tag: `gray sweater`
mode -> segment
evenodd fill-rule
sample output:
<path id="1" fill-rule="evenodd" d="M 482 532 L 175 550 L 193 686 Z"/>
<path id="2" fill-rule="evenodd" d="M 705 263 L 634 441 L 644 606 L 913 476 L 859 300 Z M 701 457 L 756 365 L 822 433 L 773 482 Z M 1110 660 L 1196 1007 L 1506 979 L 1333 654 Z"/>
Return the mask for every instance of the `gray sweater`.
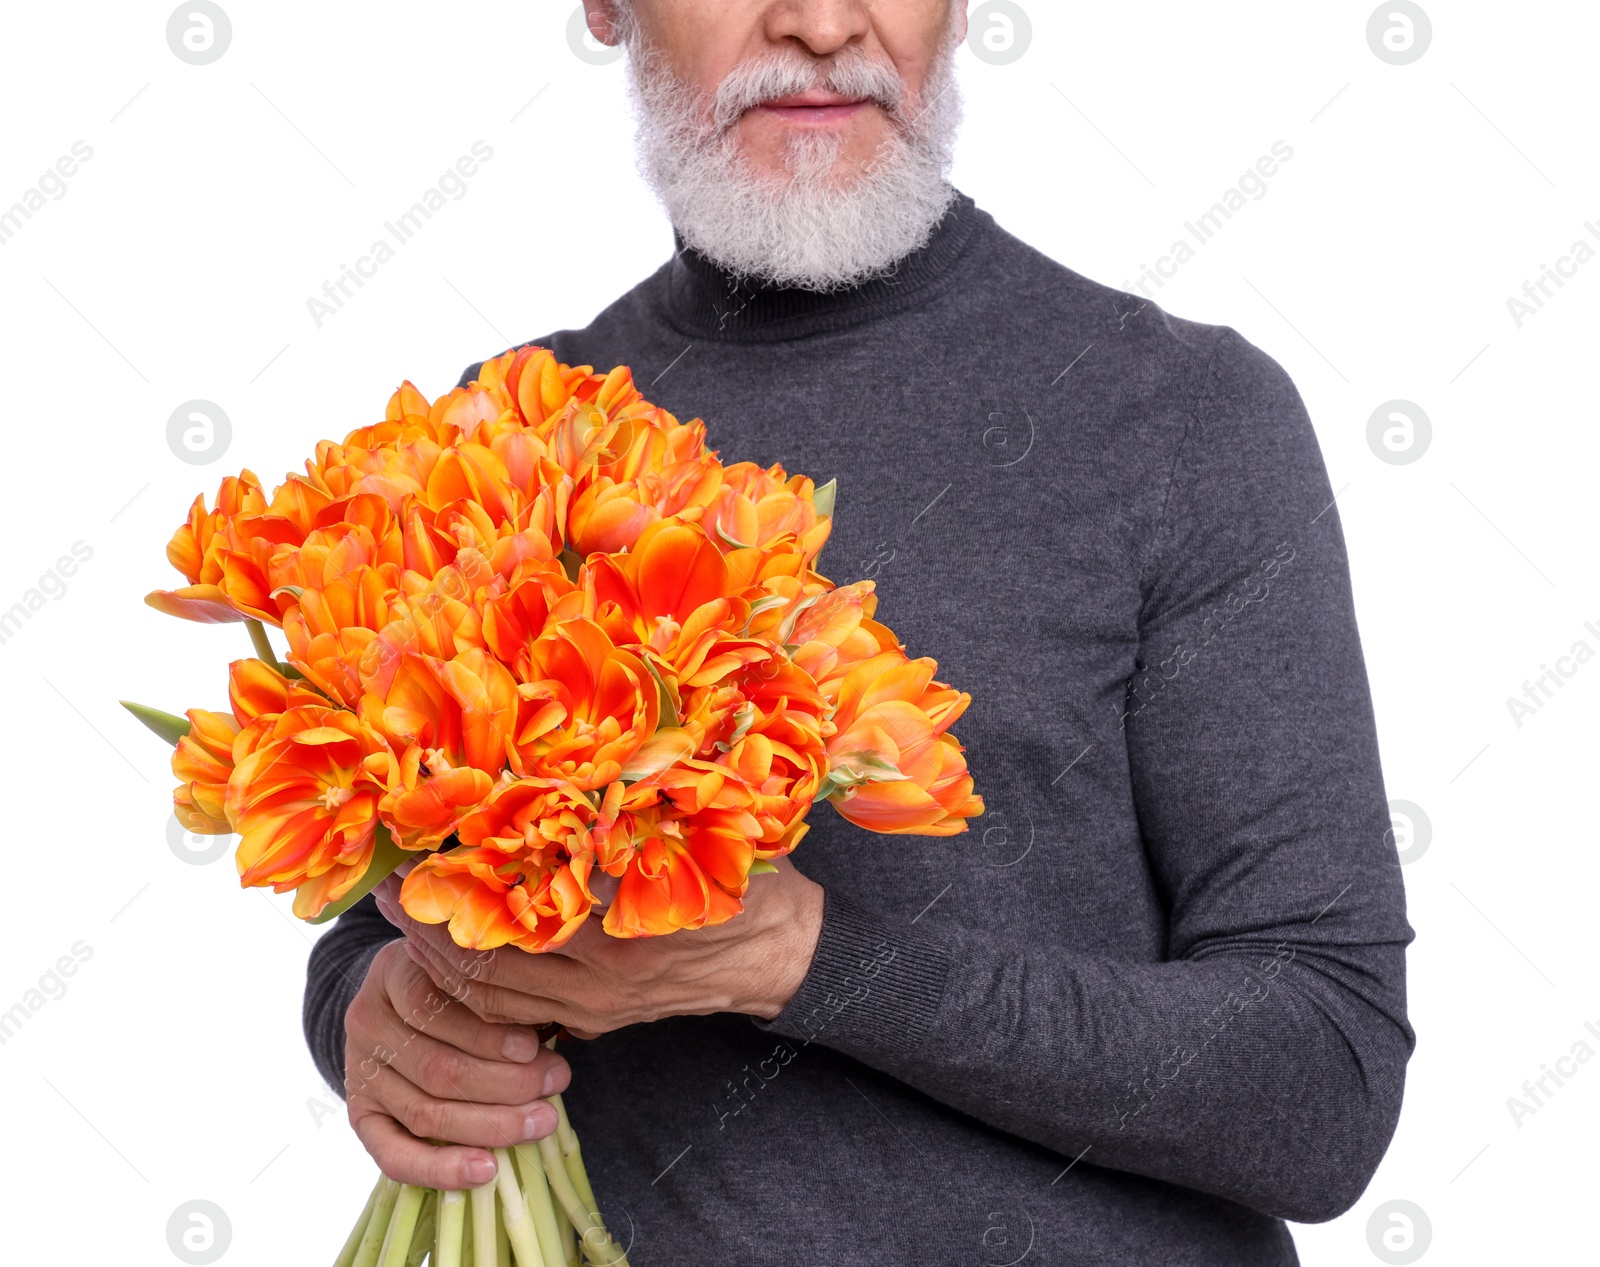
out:
<path id="1" fill-rule="evenodd" d="M 1195 324 L 1080 277 L 1006 233 L 964 196 L 895 275 L 834 296 L 735 283 L 694 252 L 681 252 L 584 328 L 535 339 L 570 364 L 631 365 L 646 396 L 683 417 L 703 416 L 725 461 L 752 460 L 840 482 L 838 512 L 822 568 L 838 582 L 876 580 L 883 619 L 974 701 L 956 728 L 988 811 L 967 834 L 945 839 L 871 836 L 820 805 L 794 861 L 827 890 L 822 938 L 800 992 L 771 1025 L 732 1015 L 671 1019 L 564 1046 L 575 1070 L 568 1100 L 607 1217 L 637 1265 L 929 1264 L 1286 1264 L 1297 1260 L 1284 1222 L 1334 1218 L 1361 1195 L 1393 1134 L 1412 1044 L 1404 993 L 1405 914 L 1337 508 L 1303 403 L 1280 367 L 1231 330 Z M 312 953 L 305 1009 L 307 1039 L 324 1077 L 341 1084 L 343 1013 L 376 947 L 394 934 L 368 901 L 344 916 Z"/>

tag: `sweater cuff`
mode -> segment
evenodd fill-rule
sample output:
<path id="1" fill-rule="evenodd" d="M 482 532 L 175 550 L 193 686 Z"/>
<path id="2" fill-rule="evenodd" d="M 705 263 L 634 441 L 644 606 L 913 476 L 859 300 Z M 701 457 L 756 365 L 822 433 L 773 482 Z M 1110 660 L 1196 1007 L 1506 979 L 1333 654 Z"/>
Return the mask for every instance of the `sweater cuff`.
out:
<path id="1" fill-rule="evenodd" d="M 890 922 L 830 889 L 825 894 L 822 928 L 811 965 L 800 987 L 783 1011 L 770 1022 L 756 1022 L 760 1028 L 808 1043 L 815 1040 L 871 1062 L 872 1055 L 909 1055 L 925 1040 L 938 1013 L 952 961 L 942 943 L 908 925 Z"/>

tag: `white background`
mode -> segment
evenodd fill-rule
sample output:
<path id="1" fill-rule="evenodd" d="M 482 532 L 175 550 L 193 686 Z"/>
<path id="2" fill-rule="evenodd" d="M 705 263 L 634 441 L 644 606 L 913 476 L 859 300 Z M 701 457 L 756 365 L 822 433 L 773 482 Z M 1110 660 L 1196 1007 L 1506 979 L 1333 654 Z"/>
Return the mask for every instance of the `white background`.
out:
<path id="1" fill-rule="evenodd" d="M 77 540 L 94 554 L 0 651 L 6 718 L 8 862 L 0 1011 L 81 941 L 93 957 L 3 1045 L 9 1259 L 40 1261 L 50 1229 L 118 1228 L 116 1262 L 171 1264 L 165 1221 L 184 1200 L 216 1201 L 232 1222 L 231 1263 L 306 1262 L 332 1257 L 372 1173 L 305 1053 L 298 1024 L 303 964 L 313 935 L 271 897 L 235 888 L 229 860 L 196 867 L 169 851 L 167 752 L 116 707 L 120 696 L 174 708 L 221 703 L 224 661 L 246 652 L 239 629 L 186 626 L 142 607 L 144 592 L 173 582 L 162 548 L 193 495 L 244 464 L 274 483 L 324 437 L 374 419 L 402 376 L 436 395 L 471 361 L 556 327 L 580 324 L 667 257 L 671 233 L 635 171 L 622 65 L 589 66 L 568 47 L 566 0 L 345 5 L 227 0 L 233 43 L 213 65 L 186 65 L 167 47 L 165 2 L 8 6 L 0 97 L 0 210 L 81 140 L 94 155 L 0 250 L 5 440 L 0 609 L 20 600 Z M 1505 702 L 1598 626 L 1593 372 L 1600 261 L 1589 264 L 1518 330 L 1505 302 L 1600 220 L 1591 77 L 1600 13 L 1594 4 L 1429 1 L 1433 45 L 1411 66 L 1386 65 L 1367 45 L 1368 2 L 1097 5 L 1031 0 L 1032 44 L 1009 66 L 959 56 L 968 109 L 956 181 L 1014 233 L 1090 277 L 1123 286 L 1280 139 L 1295 157 L 1157 296 L 1177 315 L 1234 326 L 1285 364 L 1308 400 L 1344 518 L 1390 793 L 1425 809 L 1433 841 L 1405 872 L 1416 942 L 1410 954 L 1411 1012 L 1419 1037 L 1398 1136 L 1369 1191 L 1345 1218 L 1294 1232 L 1307 1264 L 1374 1264 L 1368 1220 L 1391 1199 L 1420 1205 L 1433 1231 L 1424 1262 L 1590 1262 L 1600 1060 L 1586 1065 L 1519 1126 L 1506 1102 L 1600 1022 L 1593 935 L 1596 661 L 1517 727 Z M 449 206 L 319 330 L 305 303 L 479 139 L 495 153 Z M 184 465 L 166 446 L 168 414 L 194 397 L 218 402 L 233 421 L 231 449 L 213 466 Z M 1398 397 L 1432 417 L 1432 447 L 1410 466 L 1380 462 L 1366 441 L 1369 416 Z M 55 1261 L 113 1261 L 75 1249 Z"/>

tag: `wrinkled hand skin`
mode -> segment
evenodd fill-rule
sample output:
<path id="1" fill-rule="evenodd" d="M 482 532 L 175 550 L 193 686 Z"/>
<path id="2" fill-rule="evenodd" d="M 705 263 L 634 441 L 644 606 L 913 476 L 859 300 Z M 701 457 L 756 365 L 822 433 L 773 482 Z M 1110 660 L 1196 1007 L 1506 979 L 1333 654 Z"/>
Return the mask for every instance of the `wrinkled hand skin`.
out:
<path id="1" fill-rule="evenodd" d="M 558 1118 L 544 1097 L 566 1089 L 571 1075 L 565 1060 L 539 1045 L 538 1027 L 557 1022 L 576 1038 L 591 1038 L 628 1025 L 674 1016 L 734 1012 L 772 1020 L 798 989 L 810 965 L 822 924 L 823 890 L 783 858 L 776 873 L 753 878 L 742 914 L 720 926 L 631 941 L 605 935 L 598 911 L 563 948 L 536 955 L 512 947 L 474 952 L 455 945 L 446 926 L 423 925 L 406 915 L 399 905 L 400 876 L 389 877 L 374 892 L 380 910 L 405 936 L 381 948 L 346 1016 L 346 1087 L 350 1122 L 383 1173 L 401 1182 L 452 1190 L 482 1185 L 496 1173 L 491 1150 L 552 1135 Z"/>
<path id="2" fill-rule="evenodd" d="M 775 873 L 753 877 L 740 915 L 721 925 L 651 938 L 623 939 L 606 936 L 597 911 L 561 949 L 533 955 L 512 947 L 487 952 L 465 950 L 454 943 L 446 926 L 419 924 L 400 909 L 397 880 L 387 880 L 376 892 L 380 909 L 404 934 L 406 951 L 441 993 L 463 1005 L 485 1022 L 524 1025 L 560 1024 L 577 1037 L 591 1037 L 634 1024 L 672 1016 L 735 1012 L 770 1020 L 778 1015 L 806 976 L 821 930 L 824 891 L 782 858 Z"/>
<path id="3" fill-rule="evenodd" d="M 554 1109 L 542 1098 L 567 1088 L 571 1073 L 562 1057 L 541 1047 L 534 1028 L 485 1020 L 470 1008 L 447 997 L 407 953 L 407 943 L 397 940 L 380 949 L 346 1015 L 345 1087 L 350 1124 L 384 1174 L 400 1182 L 445 1190 L 479 1186 L 495 1176 L 492 1150 L 552 1135 L 558 1120 Z M 454 1146 L 438 1147 L 428 1140 L 450 1140 Z"/>

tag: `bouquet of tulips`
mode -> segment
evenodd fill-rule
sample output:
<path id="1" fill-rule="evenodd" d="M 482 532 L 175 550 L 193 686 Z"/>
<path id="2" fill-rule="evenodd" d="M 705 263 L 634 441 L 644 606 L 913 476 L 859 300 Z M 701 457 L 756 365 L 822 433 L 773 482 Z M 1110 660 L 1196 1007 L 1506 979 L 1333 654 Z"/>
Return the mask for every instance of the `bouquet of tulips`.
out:
<path id="1" fill-rule="evenodd" d="M 851 822 L 883 834 L 952 835 L 982 810 L 957 740 L 947 732 L 971 698 L 935 681 L 935 661 L 911 658 L 876 615 L 871 582 L 836 587 L 815 569 L 831 526 L 835 485 L 747 463 L 725 466 L 705 446 L 705 428 L 645 402 L 625 366 L 600 375 L 528 346 L 485 363 L 476 382 L 430 402 L 407 381 L 390 399 L 383 421 L 317 445 L 316 456 L 269 495 L 250 471 L 223 480 L 212 509 L 199 497 L 166 551 L 188 585 L 148 596 L 150 606 L 191 621 L 245 623 L 257 655 L 230 665 L 228 711 L 129 709 L 174 745 L 175 815 L 193 833 L 237 833 L 241 883 L 294 891 L 294 914 L 317 924 L 335 917 L 406 862 L 400 905 L 470 950 L 559 948 L 600 907 L 594 888 L 615 888 L 602 914 L 606 934 L 638 938 L 720 923 L 737 915 L 750 881 L 801 840 L 812 804 L 827 799 Z M 474 1192 L 431 1192 L 381 1179 L 336 1263 L 492 1267 L 514 1253 L 518 1267 L 626 1263 L 603 1222 L 564 1106 L 554 1097 L 561 1127 L 553 1138 L 497 1153 L 497 1178 Z M 281 662 L 265 626 L 280 627 L 288 649 Z"/>

